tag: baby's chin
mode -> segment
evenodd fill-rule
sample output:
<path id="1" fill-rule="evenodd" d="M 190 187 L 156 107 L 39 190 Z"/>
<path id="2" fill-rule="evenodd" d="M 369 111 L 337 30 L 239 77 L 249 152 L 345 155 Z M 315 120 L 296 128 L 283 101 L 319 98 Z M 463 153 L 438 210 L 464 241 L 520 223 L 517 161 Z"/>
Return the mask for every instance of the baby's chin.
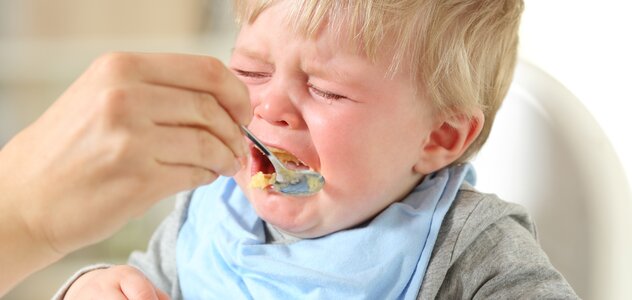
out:
<path id="1" fill-rule="evenodd" d="M 291 199 L 282 195 L 272 194 L 259 190 L 255 190 L 250 193 L 252 197 L 249 200 L 253 206 L 257 214 L 266 222 L 287 233 L 301 238 L 314 237 L 313 231 L 318 223 L 314 212 L 310 212 L 309 207 L 305 207 L 305 203 L 296 203 L 302 200 Z"/>
<path id="2" fill-rule="evenodd" d="M 345 228 L 329 228 L 326 223 L 318 208 L 318 196 L 306 197 L 290 197 L 280 194 L 256 188 L 250 188 L 251 175 L 249 171 L 242 169 L 233 177 L 242 190 L 244 194 L 255 210 L 257 214 L 261 219 L 287 234 L 300 238 L 317 238 Z"/>
<path id="3" fill-rule="evenodd" d="M 293 236 L 299 238 L 303 239 L 307 239 L 318 238 L 327 235 L 332 232 L 323 229 L 317 226 L 311 227 L 306 227 L 302 224 L 300 224 L 304 226 L 299 226 L 290 222 L 283 222 L 287 220 L 279 220 L 274 218 L 270 219 L 262 217 L 263 220 L 268 223 L 275 227 L 276 229 L 281 231 L 285 234 Z"/>

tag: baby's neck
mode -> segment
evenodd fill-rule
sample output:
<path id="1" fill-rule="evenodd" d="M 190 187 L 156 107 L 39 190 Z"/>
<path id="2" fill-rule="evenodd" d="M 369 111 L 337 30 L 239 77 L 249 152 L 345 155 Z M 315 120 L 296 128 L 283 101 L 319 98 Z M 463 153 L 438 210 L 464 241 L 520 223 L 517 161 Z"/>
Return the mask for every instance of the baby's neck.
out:
<path id="1" fill-rule="evenodd" d="M 266 222 L 264 222 L 265 225 L 266 243 L 273 244 L 288 244 L 296 242 L 301 240 L 301 238 L 292 235 L 286 232 L 280 230 L 274 226 Z"/>

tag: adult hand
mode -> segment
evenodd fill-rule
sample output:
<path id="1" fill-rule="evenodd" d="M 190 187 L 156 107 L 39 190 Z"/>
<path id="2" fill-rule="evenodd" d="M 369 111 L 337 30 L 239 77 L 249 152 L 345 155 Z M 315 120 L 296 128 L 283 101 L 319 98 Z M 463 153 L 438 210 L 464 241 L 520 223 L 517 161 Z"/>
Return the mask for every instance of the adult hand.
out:
<path id="1" fill-rule="evenodd" d="M 177 192 L 213 181 L 219 175 L 233 175 L 239 168 L 238 158 L 246 155 L 246 149 L 238 124 L 246 124 L 252 116 L 246 87 L 217 59 L 193 55 L 112 53 L 98 58 L 37 121 L 14 137 L 0 152 L 0 228 L 1 259 L 0 296 L 12 278 L 21 278 L 72 251 L 108 237 L 132 218 L 141 214 L 157 201 Z"/>

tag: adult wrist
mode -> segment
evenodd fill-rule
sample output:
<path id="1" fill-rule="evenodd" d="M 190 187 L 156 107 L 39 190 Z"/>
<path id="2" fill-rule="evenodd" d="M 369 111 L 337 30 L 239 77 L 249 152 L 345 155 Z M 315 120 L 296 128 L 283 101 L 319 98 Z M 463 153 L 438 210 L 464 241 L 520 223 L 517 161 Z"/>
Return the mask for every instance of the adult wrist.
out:
<path id="1" fill-rule="evenodd" d="M 0 152 L 0 265 L 3 269 L 0 273 L 0 297 L 16 284 L 34 272 L 63 257 L 63 255 L 54 250 L 48 242 L 42 239 L 43 235 L 34 233 L 34 229 L 25 218 L 25 209 L 29 206 L 24 202 L 29 201 L 25 195 L 26 187 L 15 182 L 9 173 L 11 169 L 7 163 L 3 148 Z"/>

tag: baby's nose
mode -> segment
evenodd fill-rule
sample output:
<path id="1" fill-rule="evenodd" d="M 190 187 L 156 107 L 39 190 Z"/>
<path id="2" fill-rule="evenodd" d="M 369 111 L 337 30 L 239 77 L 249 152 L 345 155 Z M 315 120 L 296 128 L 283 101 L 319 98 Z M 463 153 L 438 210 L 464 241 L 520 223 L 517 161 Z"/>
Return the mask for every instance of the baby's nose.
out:
<path id="1" fill-rule="evenodd" d="M 297 108 L 295 103 L 285 88 L 282 88 L 282 85 L 277 83 L 271 83 L 268 87 L 265 92 L 259 95 L 260 98 L 254 103 L 254 114 L 256 118 L 262 119 L 273 125 L 278 126 L 286 127 L 290 129 L 297 129 L 301 127 L 303 123 L 301 113 Z"/>

